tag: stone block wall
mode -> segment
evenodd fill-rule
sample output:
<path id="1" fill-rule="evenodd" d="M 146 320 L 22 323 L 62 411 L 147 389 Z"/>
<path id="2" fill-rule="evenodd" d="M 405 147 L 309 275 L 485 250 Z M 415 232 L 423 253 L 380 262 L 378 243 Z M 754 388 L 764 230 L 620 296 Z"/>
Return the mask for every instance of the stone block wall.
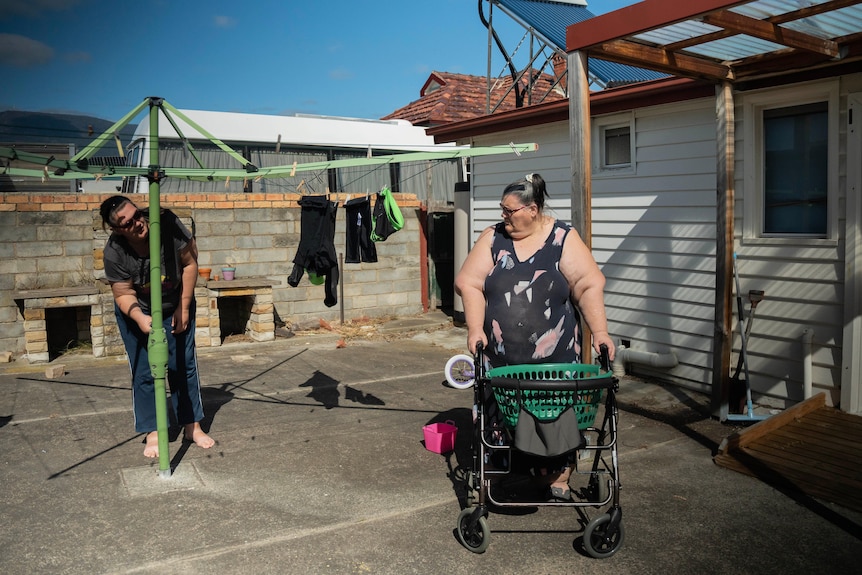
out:
<path id="1" fill-rule="evenodd" d="M 194 222 L 199 251 L 199 265 L 220 275 L 223 264 L 234 264 L 237 279 L 264 278 L 272 281 L 271 301 L 264 295 L 256 299 L 254 321 L 299 328 L 317 325 L 320 319 L 332 322 L 367 317 L 413 315 L 423 311 L 424 243 L 420 221 L 419 202 L 414 195 L 394 194 L 406 220 L 404 228 L 377 245 L 378 263 L 342 264 L 337 305 L 328 308 L 324 304 L 324 287 L 311 284 L 305 275 L 297 287 L 287 285 L 301 233 L 299 194 L 206 194 L 165 194 L 160 197 L 161 206 L 172 209 L 188 225 Z M 0 351 L 11 351 L 16 357 L 26 353 L 24 322 L 38 319 L 25 320 L 25 305 L 14 294 L 25 291 L 97 286 L 96 302 L 86 304 L 102 313 L 91 313 L 91 334 L 95 351 L 109 355 L 122 354 L 109 290 L 103 282 L 102 250 L 108 235 L 102 229 L 97 209 L 108 194 L 0 194 Z M 196 294 L 198 299 L 198 335 L 214 321 L 210 290 L 199 284 Z M 341 204 L 345 198 L 332 194 L 333 201 L 339 201 L 336 224 L 335 247 L 340 257 L 344 253 L 346 222 Z M 128 195 L 140 208 L 149 205 L 148 194 Z"/>

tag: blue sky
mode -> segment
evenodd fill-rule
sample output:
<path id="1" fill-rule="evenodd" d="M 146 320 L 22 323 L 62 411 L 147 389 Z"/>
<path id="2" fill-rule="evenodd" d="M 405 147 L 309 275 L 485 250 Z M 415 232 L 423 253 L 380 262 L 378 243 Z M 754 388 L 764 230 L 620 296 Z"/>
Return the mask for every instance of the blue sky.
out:
<path id="1" fill-rule="evenodd" d="M 420 89 L 433 70 L 485 76 L 487 69 L 487 33 L 478 16 L 476 0 L 182 0 L 0 0 L 0 109 L 88 114 L 115 122 L 148 96 L 161 96 L 177 108 L 272 114 L 306 113 L 363 118 L 380 118 L 418 98 Z M 495 22 L 506 45 L 512 50 L 524 32 L 499 16 Z M 588 0 L 588 9 L 598 15 L 631 4 L 634 0 Z M 503 68 L 496 49 L 492 71 L 496 76 Z"/>

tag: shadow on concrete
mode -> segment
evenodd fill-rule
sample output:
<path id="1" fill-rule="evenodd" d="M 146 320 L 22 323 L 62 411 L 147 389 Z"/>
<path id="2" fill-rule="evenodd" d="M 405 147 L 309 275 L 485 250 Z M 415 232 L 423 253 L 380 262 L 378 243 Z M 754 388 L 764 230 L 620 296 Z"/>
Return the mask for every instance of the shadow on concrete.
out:
<path id="1" fill-rule="evenodd" d="M 29 381 L 43 383 L 81 387 L 87 387 L 101 389 L 121 391 L 128 391 L 128 387 L 92 383 L 88 383 L 75 381 L 70 381 L 59 379 L 48 379 L 44 377 L 17 377 L 16 380 L 21 381 Z"/>
<path id="2" fill-rule="evenodd" d="M 94 461 L 103 455 L 108 453 L 133 441 L 137 438 L 142 437 L 145 439 L 146 434 L 136 434 L 86 458 L 66 468 L 56 472 L 48 476 L 49 480 L 58 478 L 80 466 L 90 462 Z"/>
<path id="3" fill-rule="evenodd" d="M 688 409 L 681 411 L 677 409 L 670 413 L 659 410 L 655 410 L 640 406 L 635 403 L 630 403 L 618 398 L 617 403 L 619 410 L 625 412 L 668 425 L 708 449 L 713 456 L 718 450 L 719 442 L 699 432 L 692 427 L 693 424 L 712 420 L 712 415 L 701 411 L 701 406 L 693 402 L 687 405 Z"/>

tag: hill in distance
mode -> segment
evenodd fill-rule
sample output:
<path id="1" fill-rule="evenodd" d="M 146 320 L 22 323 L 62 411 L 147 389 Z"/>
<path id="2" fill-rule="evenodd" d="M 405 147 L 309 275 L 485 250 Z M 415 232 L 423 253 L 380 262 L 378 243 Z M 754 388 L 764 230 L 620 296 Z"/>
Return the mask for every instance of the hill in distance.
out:
<path id="1" fill-rule="evenodd" d="M 114 124 L 114 122 L 90 116 L 7 110 L 0 112 L 0 145 L 30 144 L 75 145 L 78 152 L 82 149 Z M 130 124 L 121 130 L 119 135 L 124 149 L 131 141 L 136 125 Z M 99 156 L 115 156 L 119 154 L 114 142 L 107 142 L 95 155 Z"/>

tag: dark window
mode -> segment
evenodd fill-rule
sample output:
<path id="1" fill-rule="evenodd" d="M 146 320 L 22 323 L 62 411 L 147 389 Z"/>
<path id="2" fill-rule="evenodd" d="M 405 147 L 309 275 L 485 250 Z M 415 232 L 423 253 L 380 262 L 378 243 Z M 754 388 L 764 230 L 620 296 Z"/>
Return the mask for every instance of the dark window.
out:
<path id="1" fill-rule="evenodd" d="M 629 126 L 614 128 L 608 128 L 604 130 L 604 160 L 603 165 L 607 167 L 626 165 L 631 165 L 631 137 L 630 128 Z"/>
<path id="2" fill-rule="evenodd" d="M 764 138 L 764 185 L 763 230 L 765 234 L 793 234 L 826 236 L 828 230 L 827 187 L 828 123 L 828 107 L 826 101 L 807 105 L 767 110 L 763 114 Z"/>

